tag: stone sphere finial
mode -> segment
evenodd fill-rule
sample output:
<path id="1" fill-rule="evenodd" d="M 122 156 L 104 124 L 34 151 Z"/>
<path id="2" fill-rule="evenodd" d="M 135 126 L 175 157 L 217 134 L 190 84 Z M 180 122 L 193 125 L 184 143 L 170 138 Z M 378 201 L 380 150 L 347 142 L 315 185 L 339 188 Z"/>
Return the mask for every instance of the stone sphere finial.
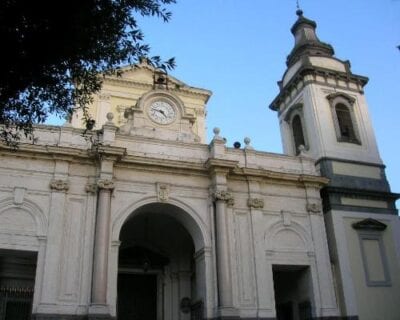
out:
<path id="1" fill-rule="evenodd" d="M 251 139 L 249 137 L 245 137 L 244 140 L 245 145 L 245 149 L 252 149 L 254 148 L 250 145 Z"/>
<path id="2" fill-rule="evenodd" d="M 224 141 L 222 142 L 226 143 L 226 139 L 222 137 L 218 134 L 220 134 L 220 128 L 216 127 L 213 130 L 214 135 L 213 140 L 214 141 Z"/>
<path id="3" fill-rule="evenodd" d="M 108 121 L 108 122 L 112 122 L 112 121 L 114 118 L 114 114 L 112 112 L 108 112 L 106 115 L 106 117 Z"/>

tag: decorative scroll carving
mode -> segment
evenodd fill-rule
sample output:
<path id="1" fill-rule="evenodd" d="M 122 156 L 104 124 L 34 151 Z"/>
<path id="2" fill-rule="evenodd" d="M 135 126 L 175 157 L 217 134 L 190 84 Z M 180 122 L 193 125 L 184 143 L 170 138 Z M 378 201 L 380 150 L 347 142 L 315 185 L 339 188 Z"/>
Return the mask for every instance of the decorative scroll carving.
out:
<path id="1" fill-rule="evenodd" d="M 261 198 L 249 198 L 247 202 L 248 207 L 258 209 L 260 209 L 264 207 L 264 200 Z"/>
<path id="2" fill-rule="evenodd" d="M 310 213 L 318 214 L 319 213 L 322 211 L 322 208 L 320 204 L 318 203 L 308 203 L 306 206 L 306 210 Z"/>
<path id="3" fill-rule="evenodd" d="M 108 179 L 101 179 L 97 181 L 97 187 L 101 189 L 113 190 L 115 186 L 113 181 Z"/>
<path id="4" fill-rule="evenodd" d="M 159 183 L 158 185 L 157 183 L 157 196 L 159 201 L 164 202 L 168 201 L 169 199 L 170 189 L 168 184 L 163 184 Z"/>
<path id="5" fill-rule="evenodd" d="M 213 197 L 215 201 L 220 200 L 224 201 L 228 204 L 226 205 L 233 206 L 234 204 L 234 198 L 232 194 L 231 193 L 224 190 L 218 190 L 220 191 L 216 191 L 213 193 Z"/>
<path id="6" fill-rule="evenodd" d="M 60 179 L 53 179 L 50 183 L 50 187 L 52 190 L 61 191 L 68 191 L 69 187 L 69 181 Z"/>
<path id="7" fill-rule="evenodd" d="M 86 184 L 85 188 L 86 192 L 91 193 L 96 193 L 98 189 L 98 188 L 97 184 L 93 183 L 90 183 Z"/>

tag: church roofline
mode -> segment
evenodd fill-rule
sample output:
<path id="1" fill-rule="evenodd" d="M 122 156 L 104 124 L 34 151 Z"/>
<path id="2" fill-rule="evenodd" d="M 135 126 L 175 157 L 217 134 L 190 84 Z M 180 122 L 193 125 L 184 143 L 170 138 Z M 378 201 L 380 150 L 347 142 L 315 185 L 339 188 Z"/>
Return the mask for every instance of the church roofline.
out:
<path id="1" fill-rule="evenodd" d="M 209 99 L 212 95 L 212 91 L 206 89 L 190 86 L 167 73 L 166 73 L 170 82 L 174 85 L 171 89 L 170 87 L 169 90 L 174 91 L 178 91 L 183 92 L 189 94 L 199 95 L 205 97 L 205 103 L 207 103 Z M 103 80 L 106 83 L 118 83 L 119 85 L 134 86 L 138 86 L 152 88 L 153 84 L 151 83 L 141 82 L 130 79 L 119 77 L 121 76 L 110 75 L 106 75 Z M 147 63 L 142 63 L 135 65 L 127 65 L 120 68 L 118 72 L 122 73 L 137 69 L 145 69 L 151 72 L 155 72 L 157 69 Z"/>
<path id="2" fill-rule="evenodd" d="M 193 95 L 203 96 L 206 104 L 212 95 L 212 91 L 205 89 L 193 87 L 187 85 L 183 83 L 183 85 L 176 88 L 173 87 L 168 89 L 168 91 L 185 93 Z M 140 82 L 130 79 L 126 79 L 114 77 L 106 77 L 103 81 L 104 83 L 117 84 L 122 86 L 131 87 L 138 87 L 149 88 L 149 89 L 153 88 L 153 84 L 150 83 Z M 167 76 L 170 77 L 172 76 Z"/>

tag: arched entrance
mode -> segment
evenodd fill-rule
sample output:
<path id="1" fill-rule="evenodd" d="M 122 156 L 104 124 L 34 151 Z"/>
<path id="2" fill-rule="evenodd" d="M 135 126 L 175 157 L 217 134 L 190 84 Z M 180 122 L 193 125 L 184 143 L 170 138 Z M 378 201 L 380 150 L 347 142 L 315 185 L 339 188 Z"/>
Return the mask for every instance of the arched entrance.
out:
<path id="1" fill-rule="evenodd" d="M 204 272 L 204 261 L 196 261 L 195 256 L 196 248 L 192 233 L 188 230 L 187 223 L 196 223 L 186 221 L 188 213 L 174 205 L 162 203 L 151 203 L 136 209 L 124 223 L 121 229 L 119 238 L 120 242 L 118 264 L 117 299 L 117 320 L 145 319 L 150 320 L 188 320 L 195 316 L 202 317 L 204 292 L 199 287 L 206 287 L 198 283 L 205 283 Z M 194 229 L 199 228 L 192 225 Z"/>

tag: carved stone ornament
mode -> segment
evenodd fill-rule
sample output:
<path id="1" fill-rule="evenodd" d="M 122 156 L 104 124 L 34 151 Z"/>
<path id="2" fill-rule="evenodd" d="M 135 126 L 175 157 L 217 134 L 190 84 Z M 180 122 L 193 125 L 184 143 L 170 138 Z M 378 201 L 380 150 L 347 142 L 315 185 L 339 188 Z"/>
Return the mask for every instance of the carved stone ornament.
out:
<path id="1" fill-rule="evenodd" d="M 21 187 L 17 187 L 15 188 L 14 189 L 14 203 L 15 205 L 19 205 L 23 204 L 26 191 L 26 189 Z"/>
<path id="2" fill-rule="evenodd" d="M 213 197 L 215 201 L 220 200 L 224 201 L 228 204 L 226 205 L 233 206 L 234 204 L 234 198 L 232 194 L 231 193 L 224 190 L 219 190 L 221 191 L 216 191 L 213 193 Z"/>
<path id="3" fill-rule="evenodd" d="M 61 191 L 68 191 L 69 187 L 69 181 L 60 179 L 53 179 L 50 183 L 50 187 L 52 190 Z"/>
<path id="4" fill-rule="evenodd" d="M 159 201 L 164 202 L 168 201 L 169 199 L 170 189 L 168 184 L 157 184 L 157 196 Z"/>
<path id="5" fill-rule="evenodd" d="M 260 198 L 249 198 L 247 202 L 248 207 L 258 209 L 262 209 L 264 206 L 264 200 Z"/>
<path id="6" fill-rule="evenodd" d="M 97 185 L 98 184 L 93 183 L 90 183 L 86 184 L 85 188 L 86 192 L 91 193 L 96 193 L 98 188 Z"/>
<path id="7" fill-rule="evenodd" d="M 97 187 L 101 189 L 113 190 L 115 186 L 113 181 L 108 179 L 101 179 L 97 181 Z"/>
<path id="8" fill-rule="evenodd" d="M 314 213 L 316 214 L 321 212 L 322 210 L 322 208 L 320 204 L 318 203 L 308 203 L 306 206 L 306 210 L 310 213 Z"/>

